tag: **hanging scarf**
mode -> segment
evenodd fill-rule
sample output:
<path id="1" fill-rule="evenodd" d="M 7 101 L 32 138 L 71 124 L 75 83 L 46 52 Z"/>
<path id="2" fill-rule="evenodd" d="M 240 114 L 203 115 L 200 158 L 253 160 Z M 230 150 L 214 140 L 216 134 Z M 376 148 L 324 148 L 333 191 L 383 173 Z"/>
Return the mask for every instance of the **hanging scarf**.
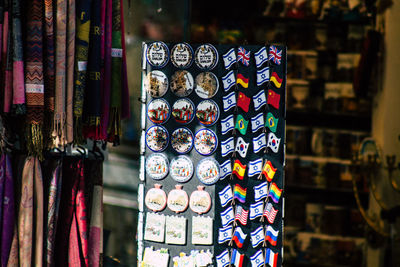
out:
<path id="1" fill-rule="evenodd" d="M 11 41 L 10 37 L 12 24 L 10 24 L 10 9 L 9 6 L 6 10 L 4 19 L 3 42 L 3 60 L 4 88 L 3 107 L 3 111 L 7 113 L 11 111 L 12 91 L 12 75 L 11 64 L 12 58 Z"/>
<path id="2" fill-rule="evenodd" d="M 36 155 L 42 158 L 43 141 L 42 132 L 44 105 L 43 62 L 42 46 L 43 48 L 42 35 L 43 7 L 43 2 L 39 0 L 32 0 L 28 2 L 27 15 L 26 48 L 26 59 L 25 82 L 27 109 L 27 119 L 28 127 L 26 140 L 28 145 L 28 151 L 30 155 Z"/>
<path id="3" fill-rule="evenodd" d="M 12 174 L 11 164 L 9 156 L 7 154 L 3 154 L 1 158 L 1 168 L 3 168 L 4 182 L 4 186 L 2 208 L 2 223 L 1 246 L 1 266 L 3 267 L 7 266 L 11 248 L 15 223 L 14 216 L 15 216 L 14 195 L 14 184 Z"/>
<path id="4" fill-rule="evenodd" d="M 79 181 L 78 190 L 75 197 L 75 209 L 73 215 L 73 222 L 71 228 L 70 236 L 69 253 L 69 262 L 70 266 L 88 266 L 88 221 L 87 206 L 85 196 L 85 186 L 84 171 L 83 162 L 81 159 L 78 165 L 79 171 Z"/>
<path id="5" fill-rule="evenodd" d="M 43 181 L 41 167 L 39 160 L 35 157 L 35 164 L 34 187 L 34 213 L 35 231 L 34 262 L 34 266 L 43 266 L 43 241 L 44 243 L 43 235 L 44 219 L 43 221 L 44 210 L 43 187 Z"/>
<path id="6" fill-rule="evenodd" d="M 12 61 L 13 97 L 13 109 L 16 114 L 25 114 L 26 110 L 25 103 L 25 95 L 24 74 L 23 51 L 23 47 L 21 25 L 21 11 L 20 0 L 13 0 L 12 13 L 12 47 L 13 57 Z"/>
<path id="7" fill-rule="evenodd" d="M 19 246 L 19 261 L 22 266 L 30 266 L 32 257 L 33 226 L 33 189 L 35 166 L 35 160 L 32 156 L 26 159 L 22 174 L 21 197 L 19 209 L 18 222 Z"/>
<path id="8" fill-rule="evenodd" d="M 45 95 L 45 134 L 44 138 L 46 148 L 52 148 L 54 144 L 52 134 L 54 120 L 55 102 L 55 51 L 54 28 L 54 20 L 53 15 L 54 11 L 53 0 L 45 0 L 45 19 L 46 23 L 44 28 L 45 32 L 44 36 L 45 38 L 44 63 L 45 69 L 44 73 Z"/>
<path id="9" fill-rule="evenodd" d="M 2 47 L 3 30 L 5 14 L 6 10 L 5 9 L 5 5 L 4 0 L 0 0 L 0 54 L 1 52 L 0 59 L 0 63 L 2 63 L 3 54 Z M 1 74 L 0 76 L 1 78 Z"/>
<path id="10" fill-rule="evenodd" d="M 67 43 L 67 80 L 66 103 L 66 143 L 73 143 L 73 105 L 74 83 L 74 70 L 75 48 L 76 22 L 76 15 L 75 17 L 76 11 L 75 0 L 68 0 L 68 20 Z"/>
<path id="11" fill-rule="evenodd" d="M 90 27 L 90 18 L 91 0 L 80 0 L 78 3 L 77 14 L 79 14 L 77 21 L 76 48 L 75 76 L 74 107 L 74 143 L 79 144 L 83 142 L 82 129 L 82 124 L 83 106 L 86 84 L 86 71 L 88 56 L 89 37 Z"/>
<path id="12" fill-rule="evenodd" d="M 7 267 L 17 267 L 19 266 L 18 249 L 19 251 L 18 244 L 18 236 L 17 227 L 15 223 L 14 225 L 13 237 L 12 241 L 11 248 L 8 259 Z"/>
<path id="13" fill-rule="evenodd" d="M 65 124 L 66 112 L 65 108 L 66 86 L 66 68 L 67 64 L 66 60 L 67 32 L 67 0 L 57 0 L 57 5 L 56 16 L 57 20 L 56 25 L 56 40 L 55 61 L 56 65 L 55 80 L 55 103 L 54 124 L 54 128 L 53 135 L 56 139 L 56 146 L 65 146 Z"/>
<path id="14" fill-rule="evenodd" d="M 101 135 L 102 135 L 100 139 L 107 140 L 107 134 L 109 121 L 110 109 L 111 82 L 111 62 L 112 40 L 112 0 L 105 0 L 106 8 L 105 26 L 104 55 L 104 71 L 102 91 L 103 96 L 102 99 L 102 111 L 101 126 L 102 130 Z"/>
<path id="15" fill-rule="evenodd" d="M 88 246 L 89 248 L 89 266 L 99 266 L 101 261 L 101 257 L 103 245 L 103 193 L 102 166 L 103 162 L 99 160 L 91 161 L 91 166 L 89 175 L 87 180 L 94 182 L 91 186 L 90 195 L 92 196 L 91 207 L 90 225 Z"/>
<path id="16" fill-rule="evenodd" d="M 124 15 L 123 0 L 120 0 L 121 12 L 121 29 L 122 37 L 121 35 L 122 47 L 122 51 L 123 55 L 122 60 L 122 89 L 121 110 L 121 119 L 125 119 L 130 117 L 130 102 L 129 91 L 128 82 L 127 69 L 126 54 L 125 33 Z"/>
<path id="17" fill-rule="evenodd" d="M 47 237 L 46 250 L 46 265 L 50 267 L 50 266 L 54 266 L 54 259 L 55 241 L 59 210 L 61 195 L 62 171 L 61 173 L 62 168 L 61 161 L 57 161 L 55 167 L 53 172 L 52 170 L 51 178 L 49 186 L 48 199 L 48 208 L 46 236 Z"/>
<path id="18" fill-rule="evenodd" d="M 113 19 L 112 24 L 113 29 L 112 36 L 112 61 L 111 68 L 112 66 L 111 83 L 111 105 L 110 120 L 108 128 L 108 140 L 116 145 L 119 144 L 119 137 L 121 133 L 121 127 L 120 123 L 121 115 L 121 103 L 122 81 L 121 79 L 122 75 L 122 55 L 121 32 L 121 9 L 120 0 L 112 0 Z"/>
<path id="19" fill-rule="evenodd" d="M 92 0 L 91 21 L 91 27 L 89 43 L 88 74 L 88 82 L 85 91 L 84 114 L 86 123 L 84 137 L 91 138 L 97 140 L 100 136 L 101 101 L 101 29 L 101 0 Z"/>

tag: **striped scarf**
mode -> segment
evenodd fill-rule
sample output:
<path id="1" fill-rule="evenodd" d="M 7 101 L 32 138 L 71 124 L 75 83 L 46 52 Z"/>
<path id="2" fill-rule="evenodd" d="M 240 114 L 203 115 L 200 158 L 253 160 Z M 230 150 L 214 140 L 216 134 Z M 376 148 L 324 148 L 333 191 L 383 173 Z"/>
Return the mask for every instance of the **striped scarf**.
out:
<path id="1" fill-rule="evenodd" d="M 45 28 L 44 26 L 45 33 L 44 35 L 45 39 L 44 62 L 45 70 L 44 74 L 45 94 L 45 127 L 44 140 L 47 148 L 53 147 L 53 140 L 52 133 L 54 120 L 55 100 L 55 48 L 54 25 L 54 20 L 53 16 L 54 10 L 53 0 L 45 0 Z"/>
<path id="2" fill-rule="evenodd" d="M 39 0 L 32 0 L 28 2 L 27 14 L 26 41 L 26 54 L 25 77 L 25 84 L 27 108 L 27 122 L 28 126 L 27 133 L 27 141 L 28 151 L 30 155 L 37 155 L 42 158 L 43 141 L 42 134 L 42 129 L 44 113 L 44 98 L 43 63 L 43 42 L 42 38 L 43 16 L 43 2 Z"/>
<path id="3" fill-rule="evenodd" d="M 12 49 L 13 57 L 12 61 L 13 91 L 13 99 L 12 103 L 13 105 L 13 109 L 16 114 L 25 114 L 26 110 L 25 103 L 25 94 L 24 73 L 23 50 L 22 40 L 21 17 L 21 7 L 20 0 L 13 0 L 12 3 Z"/>
<path id="4" fill-rule="evenodd" d="M 73 143 L 73 107 L 74 85 L 74 72 L 75 48 L 76 26 L 76 9 L 75 0 L 68 0 L 68 16 L 67 39 L 67 79 L 66 104 L 66 132 L 65 134 L 67 143 Z"/>

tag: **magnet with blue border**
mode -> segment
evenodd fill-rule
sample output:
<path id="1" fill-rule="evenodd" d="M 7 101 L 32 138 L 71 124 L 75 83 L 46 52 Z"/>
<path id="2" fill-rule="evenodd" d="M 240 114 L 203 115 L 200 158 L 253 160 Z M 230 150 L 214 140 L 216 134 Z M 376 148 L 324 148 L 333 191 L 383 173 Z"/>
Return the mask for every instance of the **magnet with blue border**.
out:
<path id="1" fill-rule="evenodd" d="M 198 96 L 204 99 L 209 99 L 215 96 L 218 91 L 219 87 L 219 83 L 218 79 L 214 73 L 210 72 L 202 72 L 197 75 L 195 81 L 195 91 Z"/>
<path id="2" fill-rule="evenodd" d="M 181 97 L 186 97 L 191 94 L 194 88 L 194 81 L 193 77 L 189 71 L 185 70 L 178 70 L 172 75 L 170 83 L 170 89 L 176 96 Z"/>
<path id="3" fill-rule="evenodd" d="M 187 128 L 185 127 L 180 127 L 172 132 L 171 137 L 171 145 L 174 150 L 178 153 L 180 154 L 184 154 L 188 153 L 192 149 L 194 141 L 193 133 Z"/>
<path id="4" fill-rule="evenodd" d="M 188 156 L 181 155 L 172 159 L 170 166 L 170 174 L 173 179 L 178 182 L 183 183 L 187 182 L 188 181 L 192 178 L 194 172 L 194 168 L 193 164 L 191 160 Z"/>
<path id="5" fill-rule="evenodd" d="M 158 153 L 154 153 L 149 155 L 146 159 L 146 163 L 145 167 L 147 175 L 151 178 L 155 180 L 161 180 L 165 178 L 168 174 L 169 168 L 169 163 L 168 159 L 164 154 Z"/>
<path id="6" fill-rule="evenodd" d="M 194 146 L 196 150 L 199 154 L 204 156 L 208 156 L 212 154 L 216 151 L 218 144 L 218 140 L 216 135 L 212 130 L 205 128 L 204 129 L 200 129 L 195 135 L 194 140 Z"/>
<path id="7" fill-rule="evenodd" d="M 160 99 L 154 99 L 150 101 L 147 107 L 147 115 L 150 121 L 151 121 L 156 124 L 163 124 L 168 121 L 169 117 L 170 117 L 171 111 L 169 103 L 164 99 L 162 98 L 158 98 Z"/>
<path id="8" fill-rule="evenodd" d="M 165 95 L 168 89 L 168 79 L 166 75 L 166 74 L 161 71 L 157 70 L 153 70 L 147 74 L 145 79 L 144 80 L 144 88 L 145 86 L 147 92 L 151 97 L 155 98 L 159 98 Z"/>
<path id="9" fill-rule="evenodd" d="M 159 41 L 155 42 L 154 42 L 149 45 L 148 45 L 146 53 L 146 61 L 152 66 L 156 68 L 161 68 L 165 67 L 169 60 L 169 49 L 167 45 L 163 42 Z"/>
<path id="10" fill-rule="evenodd" d="M 182 124 L 186 124 L 190 123 L 193 119 L 195 114 L 195 107 L 192 101 L 187 98 L 182 98 L 184 99 L 180 99 L 176 100 L 172 106 L 172 116 L 175 120 L 178 123 Z"/>
<path id="11" fill-rule="evenodd" d="M 204 44 L 202 45 L 201 45 L 196 49 L 194 57 L 196 65 L 201 69 L 204 70 L 210 70 L 212 69 L 217 65 L 218 61 L 218 54 L 217 50 L 213 45 L 209 44 Z"/>
<path id="12" fill-rule="evenodd" d="M 196 109 L 196 116 L 199 121 L 199 123 L 205 126 L 211 126 L 215 124 L 218 121 L 220 112 L 218 106 L 215 101 L 211 100 L 202 100 L 198 105 Z"/>
<path id="13" fill-rule="evenodd" d="M 168 132 L 166 128 L 160 125 L 152 125 L 146 132 L 146 139 L 145 137 L 146 144 L 149 149 L 154 152 L 160 152 L 164 151 L 167 147 L 168 146 L 169 138 Z"/>
<path id="14" fill-rule="evenodd" d="M 216 183 L 219 179 L 220 173 L 220 168 L 219 164 L 214 158 L 210 157 L 201 160 L 198 164 L 196 168 L 196 171 L 197 177 L 203 184 L 208 185 L 212 185 Z"/>
<path id="15" fill-rule="evenodd" d="M 192 48 L 189 44 L 185 43 L 179 43 L 175 45 L 174 45 L 172 49 L 171 50 L 171 61 L 175 67 L 183 69 L 187 69 L 188 68 L 192 65 L 194 52 Z"/>

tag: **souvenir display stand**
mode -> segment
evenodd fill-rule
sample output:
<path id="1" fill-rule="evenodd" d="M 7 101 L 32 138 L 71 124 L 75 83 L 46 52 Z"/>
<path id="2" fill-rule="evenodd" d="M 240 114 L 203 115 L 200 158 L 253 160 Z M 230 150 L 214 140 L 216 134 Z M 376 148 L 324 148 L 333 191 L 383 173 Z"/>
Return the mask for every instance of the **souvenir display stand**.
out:
<path id="1" fill-rule="evenodd" d="M 282 252 L 284 205 L 285 114 L 286 84 L 286 47 L 277 45 L 244 45 L 240 46 L 201 44 L 165 44 L 161 42 L 143 43 L 142 72 L 142 115 L 141 166 L 139 190 L 138 255 L 139 266 L 252 266 L 282 266 Z"/>

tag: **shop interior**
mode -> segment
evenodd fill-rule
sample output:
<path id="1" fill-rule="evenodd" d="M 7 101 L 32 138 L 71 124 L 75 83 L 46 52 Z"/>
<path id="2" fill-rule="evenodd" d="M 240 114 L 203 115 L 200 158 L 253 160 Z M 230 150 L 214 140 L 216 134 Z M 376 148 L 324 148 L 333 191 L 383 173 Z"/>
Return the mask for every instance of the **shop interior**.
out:
<path id="1" fill-rule="evenodd" d="M 388 0 L 374 1 L 350 0 L 272 0 L 240 1 L 140 0 L 126 0 L 124 13 L 131 110 L 131 118 L 123 123 L 123 134 L 120 147 L 109 147 L 104 165 L 104 266 L 136 266 L 137 193 L 139 178 L 140 106 L 138 100 L 141 88 L 141 56 L 142 42 L 152 41 L 227 44 L 282 44 L 288 47 L 287 63 L 286 163 L 284 192 L 285 200 L 284 237 L 284 266 L 369 266 L 400 266 L 400 258 L 396 256 L 400 250 L 400 181 L 399 174 L 400 130 L 399 63 L 398 44 L 400 40 L 400 3 Z"/>

